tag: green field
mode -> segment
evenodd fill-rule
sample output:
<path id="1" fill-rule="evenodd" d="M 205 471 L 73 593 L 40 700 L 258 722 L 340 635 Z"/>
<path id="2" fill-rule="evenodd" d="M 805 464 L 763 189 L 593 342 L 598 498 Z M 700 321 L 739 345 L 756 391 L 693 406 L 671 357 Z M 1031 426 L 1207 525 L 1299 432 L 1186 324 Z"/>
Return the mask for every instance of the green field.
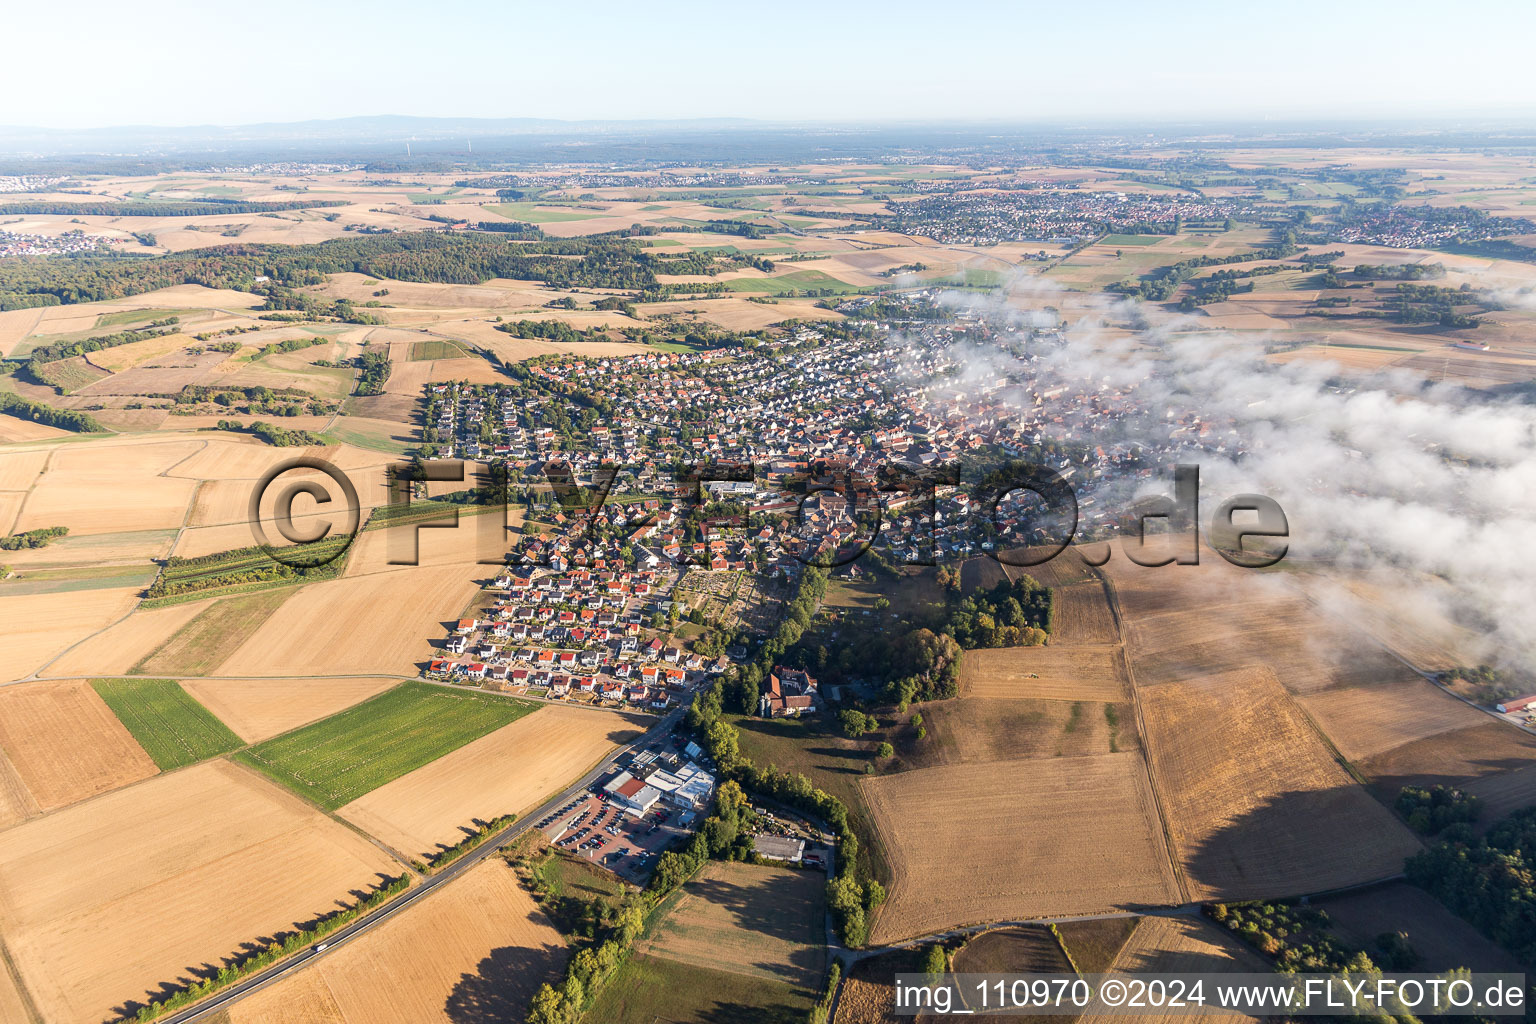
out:
<path id="1" fill-rule="evenodd" d="M 242 752 L 237 758 L 330 811 L 335 809 L 474 740 L 537 710 L 541 705 L 476 691 L 451 690 L 434 684 L 411 681 L 345 711 Z"/>
<path id="2" fill-rule="evenodd" d="M 1163 235 L 1143 235 L 1111 234 L 1104 237 L 1099 244 L 1110 246 L 1145 246 L 1154 245 L 1168 237 Z"/>
<path id="3" fill-rule="evenodd" d="M 785 983 L 766 981 L 759 977 L 705 969 L 662 958 L 639 954 L 632 956 L 604 986 L 583 1020 L 608 1024 L 655 1024 L 658 1020 L 678 1024 L 803 1024 L 817 997 Z"/>
<path id="4" fill-rule="evenodd" d="M 451 341 L 443 340 L 413 341 L 410 351 L 410 361 L 423 361 L 464 357 L 468 355 L 461 347 Z"/>
<path id="5" fill-rule="evenodd" d="M 100 315 L 95 323 L 97 328 L 126 325 L 164 319 L 171 317 L 183 317 L 206 311 L 197 309 L 183 308 L 159 308 L 155 309 L 138 309 Z"/>
<path id="6" fill-rule="evenodd" d="M 91 685 L 161 770 L 168 770 L 201 761 L 239 748 L 244 742 L 188 694 L 177 682 L 167 679 L 145 679 L 117 680 L 95 679 Z"/>
<path id="7" fill-rule="evenodd" d="M 603 214 L 541 208 L 535 203 L 511 203 L 509 204 L 489 205 L 481 208 L 496 213 L 508 219 L 535 224 L 569 222 L 597 219 Z"/>
<path id="8" fill-rule="evenodd" d="M 0 596 L 18 596 L 70 592 L 131 586 L 143 587 L 149 585 L 155 577 L 155 571 L 142 565 L 103 565 L 50 569 L 28 569 L 12 579 L 0 581 Z"/>
<path id="9" fill-rule="evenodd" d="M 769 278 L 740 278 L 725 282 L 729 289 L 733 291 L 780 295 L 793 291 L 827 290 L 837 294 L 855 293 L 862 290 L 859 286 L 847 283 L 818 270 L 804 270 Z"/>

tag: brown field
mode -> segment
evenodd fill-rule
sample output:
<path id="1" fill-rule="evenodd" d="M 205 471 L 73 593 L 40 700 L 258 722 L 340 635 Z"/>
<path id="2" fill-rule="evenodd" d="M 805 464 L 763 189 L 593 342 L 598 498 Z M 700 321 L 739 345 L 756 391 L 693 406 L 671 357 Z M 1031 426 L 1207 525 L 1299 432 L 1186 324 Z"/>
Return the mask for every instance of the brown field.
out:
<path id="1" fill-rule="evenodd" d="M 910 1016 L 900 1016 L 895 1013 L 895 975 L 899 973 L 921 973 L 923 956 L 916 949 L 898 949 L 859 961 L 848 971 L 838 1001 L 837 1015 L 834 1024 L 907 1024 L 915 1019 Z"/>
<path id="2" fill-rule="evenodd" d="M 61 656 L 49 666 L 49 674 L 61 676 L 110 676 L 127 674 L 131 668 L 207 607 L 210 601 L 199 601 L 150 610 L 135 610 L 125 618 L 83 641 Z"/>
<path id="3" fill-rule="evenodd" d="M 39 810 L 27 788 L 7 756 L 4 748 L 0 746 L 0 827 L 8 826 L 38 814 Z"/>
<path id="4" fill-rule="evenodd" d="M 26 683 L 0 689 L 0 745 L 39 810 L 46 812 L 156 774 L 158 768 L 85 680 Z"/>
<path id="5" fill-rule="evenodd" d="M 957 973 L 1072 973 L 1072 968 L 1055 937 L 1044 926 L 1026 926 L 985 932 L 971 938 L 952 956 L 952 970 Z"/>
<path id="6" fill-rule="evenodd" d="M 233 676 L 276 675 L 299 676 L 368 673 L 416 674 L 416 665 L 429 654 L 428 640 L 441 630 L 440 623 L 456 619 L 480 588 L 475 581 L 486 577 L 488 567 L 471 564 L 411 567 L 307 585 L 277 611 L 218 668 L 218 674 Z"/>
<path id="7" fill-rule="evenodd" d="M 0 833 L 0 920 L 10 954 L 35 1002 L 48 1020 L 103 1020 L 128 1001 L 142 1001 L 163 983 L 189 976 L 189 965 L 216 964 L 243 944 L 310 920 L 398 869 L 380 850 L 271 783 L 228 762 L 215 760 L 110 793 Z"/>
<path id="8" fill-rule="evenodd" d="M 1133 707 L 1128 703 L 1007 698 L 1009 699 L 966 698 L 919 705 L 928 736 L 917 741 L 914 730 L 904 729 L 898 735 L 898 769 L 925 768 L 948 764 L 1003 761 L 1030 758 L 1072 757 L 1137 750 L 1140 746 Z M 1116 720 L 1112 727 L 1105 709 L 1110 707 Z"/>
<path id="9" fill-rule="evenodd" d="M 1401 870 L 1403 858 L 1421 848 L 1411 834 L 1383 807 L 1375 802 L 1337 763 L 1268 668 L 1258 668 L 1140 689 L 1147 745 L 1175 848 L 1184 867 L 1192 899 L 1224 899 L 1270 897 L 1309 892 L 1380 878 Z"/>
<path id="10" fill-rule="evenodd" d="M 202 607 L 199 613 L 173 632 L 130 670 L 136 674 L 171 676 L 194 676 L 212 674 L 241 643 L 250 637 L 286 602 L 296 594 L 296 588 L 283 587 L 220 599 L 210 604 L 204 601 L 190 602 Z"/>
<path id="11" fill-rule="evenodd" d="M 1052 646 L 982 649 L 967 651 L 962 660 L 960 681 L 961 695 L 991 698 L 1035 698 L 1113 702 L 1125 699 L 1129 695 L 1119 646 Z"/>
<path id="12" fill-rule="evenodd" d="M 1463 787 L 1468 792 L 1484 801 L 1477 826 L 1484 829 L 1516 810 L 1536 805 L 1536 764 L 1504 773 L 1487 775 L 1472 781 Z"/>
<path id="13" fill-rule="evenodd" d="M 1108 564 L 1125 625 L 1127 648 L 1137 685 L 1152 685 L 1257 666 L 1269 666 L 1291 693 L 1312 693 L 1339 685 L 1413 678 L 1412 672 L 1361 633 L 1346 631 L 1337 619 L 1320 613 L 1283 579 L 1238 569 L 1205 551 L 1199 566 L 1139 567 L 1116 555 Z"/>
<path id="14" fill-rule="evenodd" d="M 0 312 L 0 358 L 10 357 L 12 350 L 34 332 L 41 319 L 46 307 L 39 307 Z"/>
<path id="15" fill-rule="evenodd" d="M 1217 927 L 1198 918 L 1149 916 L 1142 919 L 1117 957 L 1113 968 L 1116 973 L 1131 974 L 1197 972 L 1271 974 L 1271 966 L 1255 952 Z M 1246 1021 L 1255 1019 L 1239 1014 L 1204 1013 L 1185 1015 L 1158 1015 L 1156 1020 L 1189 1024 L 1205 1021 Z M 1078 1020 L 1080 1024 L 1117 1024 L 1127 1018 L 1122 1014 L 1098 1012 L 1091 1006 Z"/>
<path id="16" fill-rule="evenodd" d="M 106 565 L 110 563 L 145 562 L 163 556 L 169 552 L 177 531 L 168 529 L 125 532 L 69 535 L 40 548 L 6 552 L 6 564 L 21 569 L 60 566 Z"/>
<path id="17" fill-rule="evenodd" d="M 358 940 L 341 947 L 315 965 L 237 1003 L 228 1011 L 230 1024 L 369 1024 L 389 1020 L 422 1024 L 521 1020 L 528 1001 L 542 981 L 555 981 L 569 954 L 561 937 L 519 885 L 512 867 L 493 857 Z"/>
<path id="18" fill-rule="evenodd" d="M 1404 932 L 1420 960 L 1412 969 L 1417 972 L 1440 972 L 1465 967 L 1477 972 L 1522 972 L 1526 969 L 1516 958 L 1479 933 L 1473 926 L 1455 915 L 1426 892 L 1403 881 L 1318 901 L 1316 906 L 1327 911 L 1342 941 L 1370 950 L 1379 934 Z"/>
<path id="19" fill-rule="evenodd" d="M 685 886 L 679 898 L 641 946 L 640 952 L 711 970 L 724 971 L 815 990 L 820 983 L 825 966 L 824 896 L 825 876 L 818 872 L 710 860 Z"/>
<path id="20" fill-rule="evenodd" d="M 11 531 L 11 526 L 20 510 L 25 498 L 25 494 L 20 492 L 0 492 L 0 535 L 9 535 Z"/>
<path id="21" fill-rule="evenodd" d="M 1145 904 L 1174 904 L 1179 899 L 1141 757 L 1127 754 L 947 766 L 864 780 L 861 785 L 878 829 L 884 836 L 893 874 L 888 899 L 876 914 L 871 939 L 878 943 L 975 922 L 1091 912 Z M 963 886 L 954 884 L 956 864 L 974 865 Z"/>
<path id="22" fill-rule="evenodd" d="M 1401 745 L 1362 761 L 1358 768 L 1386 794 L 1394 796 L 1401 786 L 1442 784 L 1456 786 L 1468 785 L 1474 780 L 1519 770 L 1536 763 L 1536 737 L 1504 723 L 1488 719 L 1485 724 L 1445 732 Z"/>
<path id="23" fill-rule="evenodd" d="M 37 480 L 53 450 L 44 448 L 34 449 L 0 454 L 0 491 L 24 491 L 30 489 Z"/>
<path id="24" fill-rule="evenodd" d="M 358 678 L 278 679 L 200 679 L 182 681 L 183 688 L 246 742 L 254 743 L 338 712 L 398 684 L 399 680 L 391 677 L 362 677 Z"/>
<path id="25" fill-rule="evenodd" d="M 181 527 L 192 494 L 193 483 L 160 475 L 198 449 L 197 441 L 149 441 L 140 443 L 91 443 L 60 447 L 54 454 L 46 472 L 34 487 L 16 528 L 20 530 L 66 525 L 73 534 L 111 533 Z"/>
<path id="26" fill-rule="evenodd" d="M 9 415 L 0 415 L 0 443 L 28 442 L 69 436 L 69 431 Z"/>
<path id="27" fill-rule="evenodd" d="M 411 857 L 433 854 L 465 837 L 461 827 L 509 813 L 525 814 L 597 762 L 617 745 L 631 741 L 651 724 L 647 719 L 553 704 L 525 716 L 355 800 L 338 811 L 341 816 Z"/>
<path id="28" fill-rule="evenodd" d="M 1345 757 L 1355 763 L 1400 745 L 1447 731 L 1479 725 L 1488 721 L 1487 717 L 1422 678 L 1410 673 L 1402 679 L 1327 690 L 1298 698 L 1298 702 Z"/>
<path id="29" fill-rule="evenodd" d="M 0 647 L 0 682 L 22 678 L 41 668 L 52 658 L 76 643 L 127 614 L 137 601 L 139 588 L 131 587 L 60 592 L 49 594 L 0 597 L 0 622 L 4 623 L 5 641 Z"/>
<path id="30" fill-rule="evenodd" d="M 1111 644 L 1120 642 L 1120 634 L 1102 582 L 1094 580 L 1081 583 L 1056 587 L 1053 592 L 1052 631 L 1051 641 L 1052 645 L 1071 644 Z"/>

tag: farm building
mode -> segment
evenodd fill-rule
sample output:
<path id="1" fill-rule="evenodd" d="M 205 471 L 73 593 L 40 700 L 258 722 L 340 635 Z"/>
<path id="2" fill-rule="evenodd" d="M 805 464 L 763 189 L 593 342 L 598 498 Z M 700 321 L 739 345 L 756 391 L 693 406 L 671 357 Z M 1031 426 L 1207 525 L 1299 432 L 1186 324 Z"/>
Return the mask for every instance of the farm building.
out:
<path id="1" fill-rule="evenodd" d="M 1496 710 L 1502 713 L 1510 713 L 1530 709 L 1536 704 L 1536 695 L 1528 695 L 1496 704 Z"/>

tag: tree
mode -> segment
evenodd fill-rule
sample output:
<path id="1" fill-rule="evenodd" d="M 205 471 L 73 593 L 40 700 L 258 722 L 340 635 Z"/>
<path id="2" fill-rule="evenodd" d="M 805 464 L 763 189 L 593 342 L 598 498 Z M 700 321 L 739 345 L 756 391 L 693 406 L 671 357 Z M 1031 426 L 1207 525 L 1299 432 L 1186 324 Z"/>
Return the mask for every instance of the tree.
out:
<path id="1" fill-rule="evenodd" d="M 935 944 L 929 947 L 924 959 L 923 972 L 927 977 L 929 984 L 936 984 L 939 980 L 948 970 L 948 962 L 944 948 L 939 944 Z"/>
<path id="2" fill-rule="evenodd" d="M 892 743 L 883 741 L 878 746 L 876 752 L 876 757 L 884 759 L 894 756 L 894 749 Z"/>

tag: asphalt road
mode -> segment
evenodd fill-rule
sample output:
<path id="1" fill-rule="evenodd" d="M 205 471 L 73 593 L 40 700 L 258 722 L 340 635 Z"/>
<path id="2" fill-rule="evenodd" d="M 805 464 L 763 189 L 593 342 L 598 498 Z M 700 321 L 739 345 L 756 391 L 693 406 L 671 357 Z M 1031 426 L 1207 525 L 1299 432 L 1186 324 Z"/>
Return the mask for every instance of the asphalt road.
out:
<path id="1" fill-rule="evenodd" d="M 496 838 L 483 844 L 440 872 L 416 884 L 382 909 L 317 941 L 328 946 L 324 952 L 316 953 L 313 947 L 219 992 L 200 1003 L 161 1019 L 161 1024 L 181 1024 L 208 1016 L 244 997 L 271 985 L 389 919 L 514 841 L 543 818 L 612 769 L 619 758 L 632 749 L 643 746 L 665 736 L 681 717 L 684 709 L 678 707 L 635 741 L 614 751 L 598 765 L 556 796 L 525 816 Z"/>

